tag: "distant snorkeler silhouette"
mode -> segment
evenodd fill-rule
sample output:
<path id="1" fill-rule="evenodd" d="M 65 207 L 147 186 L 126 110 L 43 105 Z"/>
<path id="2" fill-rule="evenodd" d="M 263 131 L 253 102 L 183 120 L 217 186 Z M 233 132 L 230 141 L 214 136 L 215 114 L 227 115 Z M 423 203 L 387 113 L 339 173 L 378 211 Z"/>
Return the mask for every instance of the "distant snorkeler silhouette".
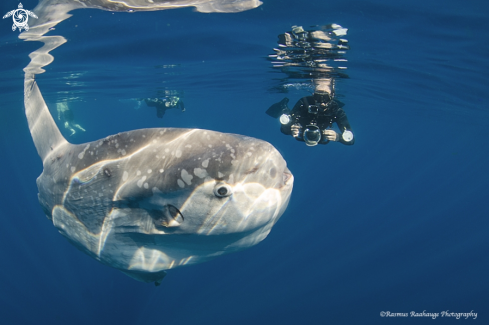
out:
<path id="1" fill-rule="evenodd" d="M 156 107 L 157 117 L 162 119 L 167 109 L 175 108 L 179 108 L 182 112 L 185 111 L 184 103 L 183 102 L 179 97 L 175 96 L 168 96 L 170 97 L 160 98 L 147 98 L 143 99 L 145 103 L 146 103 L 148 107 Z"/>
<path id="2" fill-rule="evenodd" d="M 342 56 L 348 48 L 348 40 L 339 37 L 346 35 L 347 30 L 339 25 L 334 25 L 323 26 L 318 29 L 306 31 L 300 26 L 293 26 L 292 31 L 279 35 L 279 48 L 273 50 L 277 53 L 269 56 L 273 59 L 274 68 L 279 68 L 288 75 L 289 79 L 306 79 L 311 83 L 315 93 L 311 96 L 306 96 L 300 99 L 291 110 L 287 106 L 289 99 L 285 98 L 281 101 L 271 106 L 265 113 L 274 118 L 279 118 L 281 125 L 281 132 L 287 135 L 292 135 L 296 140 L 305 142 L 307 146 L 314 146 L 318 144 L 326 144 L 333 140 L 347 145 L 353 145 L 355 141 L 347 116 L 343 109 L 344 104 L 335 98 L 335 79 L 349 77 L 340 71 L 347 68 L 339 65 L 346 61 Z M 332 129 L 335 122 L 338 126 L 340 134 Z"/>
<path id="3" fill-rule="evenodd" d="M 74 122 L 74 115 L 72 111 L 68 106 L 69 105 L 65 102 L 60 102 L 56 104 L 57 108 L 58 118 L 61 122 L 63 122 L 64 127 L 70 131 L 71 132 L 70 136 L 72 136 L 76 133 L 75 128 L 85 132 L 86 130 L 78 124 Z"/>

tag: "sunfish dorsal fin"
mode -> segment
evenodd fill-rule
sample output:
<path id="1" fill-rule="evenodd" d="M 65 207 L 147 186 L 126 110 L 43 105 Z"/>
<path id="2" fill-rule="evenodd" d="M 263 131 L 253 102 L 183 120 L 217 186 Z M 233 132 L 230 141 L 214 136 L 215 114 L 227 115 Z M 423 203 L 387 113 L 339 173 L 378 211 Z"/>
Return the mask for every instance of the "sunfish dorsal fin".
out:
<path id="1" fill-rule="evenodd" d="M 39 155 L 44 162 L 45 158 L 53 151 L 59 147 L 68 143 L 61 133 L 52 117 L 35 80 L 30 78 L 26 78 L 24 84 L 24 99 L 25 111 L 29 127 L 34 143 Z"/>

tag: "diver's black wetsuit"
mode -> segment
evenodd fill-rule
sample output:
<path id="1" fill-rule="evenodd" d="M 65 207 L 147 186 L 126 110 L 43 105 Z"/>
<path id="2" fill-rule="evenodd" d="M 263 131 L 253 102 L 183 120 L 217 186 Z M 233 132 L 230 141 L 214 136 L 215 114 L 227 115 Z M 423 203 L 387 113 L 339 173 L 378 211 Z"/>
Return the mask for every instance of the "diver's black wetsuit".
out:
<path id="1" fill-rule="evenodd" d="M 342 108 L 345 104 L 334 99 L 333 99 L 326 110 L 322 109 L 319 103 L 316 102 L 313 96 L 308 96 L 300 99 L 296 104 L 290 113 L 291 119 L 289 123 L 281 126 L 281 132 L 287 135 L 292 135 L 291 126 L 298 123 L 301 127 L 302 132 L 307 125 L 316 124 L 321 130 L 321 137 L 320 144 L 326 144 L 329 142 L 322 132 L 324 130 L 332 127 L 333 123 L 337 123 L 340 130 L 339 142 L 340 142 L 346 145 L 353 145 L 355 141 L 355 138 L 348 142 L 344 140 L 341 135 L 346 130 L 351 131 L 351 127 L 348 121 L 346 114 Z M 315 114 L 309 112 L 309 105 L 317 105 L 319 108 L 319 112 Z M 295 138 L 299 141 L 304 141 L 301 134 Z"/>

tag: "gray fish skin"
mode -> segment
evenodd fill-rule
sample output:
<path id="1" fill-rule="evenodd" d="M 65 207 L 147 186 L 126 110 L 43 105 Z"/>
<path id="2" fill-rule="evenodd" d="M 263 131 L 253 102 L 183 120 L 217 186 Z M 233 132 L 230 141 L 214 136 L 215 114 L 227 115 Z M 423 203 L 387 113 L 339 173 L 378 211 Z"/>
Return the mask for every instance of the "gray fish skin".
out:
<path id="1" fill-rule="evenodd" d="M 292 191 L 293 177 L 280 153 L 270 144 L 264 141 L 244 136 L 197 129 L 179 129 L 166 128 L 137 130 L 122 133 L 94 142 L 78 145 L 63 143 L 45 158 L 43 172 L 37 181 L 40 203 L 49 219 L 78 248 L 92 257 L 141 281 L 158 282 L 165 275 L 164 271 L 175 267 L 202 262 L 223 254 L 244 249 L 262 241 L 286 209 Z M 215 191 L 223 187 L 229 192 L 222 196 Z"/>
<path id="2" fill-rule="evenodd" d="M 24 70 L 24 105 L 30 132 L 44 169 L 37 181 L 40 203 L 46 215 L 66 238 L 82 251 L 103 263 L 115 268 L 140 281 L 160 283 L 165 275 L 165 270 L 205 261 L 220 255 L 247 248 L 263 240 L 286 209 L 291 193 L 294 179 L 282 157 L 274 147 L 267 142 L 243 136 L 196 129 L 145 129 L 121 133 L 101 140 L 79 145 L 70 144 L 62 135 L 52 117 L 36 82 L 36 75 L 43 73 L 43 68 L 54 60 L 50 52 L 65 43 L 66 39 L 59 35 L 44 36 L 58 24 L 71 16 L 70 11 L 82 8 L 95 8 L 113 11 L 133 11 L 160 10 L 193 6 L 200 12 L 237 12 L 254 8 L 262 3 L 257 0 L 195 0 L 156 1 L 133 0 L 123 3 L 104 0 L 74 1 L 68 0 L 42 0 L 34 10 L 39 18 L 29 30 L 19 35 L 22 40 L 43 42 L 43 46 L 29 55 L 31 61 Z"/>

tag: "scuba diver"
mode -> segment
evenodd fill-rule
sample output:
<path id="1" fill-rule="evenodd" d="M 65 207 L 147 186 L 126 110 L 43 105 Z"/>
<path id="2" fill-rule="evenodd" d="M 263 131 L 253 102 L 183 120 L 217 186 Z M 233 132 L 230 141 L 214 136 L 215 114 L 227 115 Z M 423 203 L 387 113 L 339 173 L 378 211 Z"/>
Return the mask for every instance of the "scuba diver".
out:
<path id="1" fill-rule="evenodd" d="M 317 91 L 311 96 L 307 96 L 300 99 L 291 111 L 287 106 L 289 99 L 285 98 L 281 101 L 271 106 L 266 112 L 270 117 L 279 118 L 281 125 L 281 132 L 287 135 L 292 135 L 296 140 L 305 142 L 306 146 L 314 146 L 318 144 L 326 144 L 332 141 L 339 142 L 346 145 L 353 145 L 355 141 L 352 130 L 347 118 L 346 114 L 342 108 L 344 104 L 334 98 L 326 92 L 321 92 Z M 333 123 L 337 124 L 341 134 L 332 129 Z"/>
<path id="2" fill-rule="evenodd" d="M 161 98 L 149 98 L 143 99 L 145 103 L 146 103 L 148 107 L 156 107 L 157 117 L 162 119 L 167 109 L 176 108 L 180 108 L 182 112 L 186 110 L 184 106 L 183 101 L 181 101 L 179 97 L 175 96 L 169 96 L 171 97 Z"/>
<path id="3" fill-rule="evenodd" d="M 289 99 L 285 98 L 280 102 L 273 105 L 265 112 L 269 115 L 280 119 L 282 134 L 291 135 L 299 141 L 303 141 L 308 146 L 314 146 L 318 144 L 326 144 L 331 141 L 340 142 L 346 145 L 354 145 L 353 133 L 343 108 L 344 104 L 335 98 L 335 81 L 340 78 L 348 78 L 345 72 L 346 68 L 344 64 L 347 60 L 344 55 L 349 48 L 348 41 L 344 37 L 347 33 L 347 29 L 337 24 L 318 26 L 308 31 L 301 26 L 293 26 L 291 31 L 278 35 L 278 48 L 274 48 L 275 53 L 268 56 L 275 68 L 286 74 L 288 83 L 282 87 L 286 90 L 290 86 L 314 89 L 313 95 L 300 98 L 291 111 L 287 106 Z M 338 126 L 340 133 L 332 129 L 334 122 Z"/>
<path id="4" fill-rule="evenodd" d="M 86 131 L 85 129 L 78 124 L 74 122 L 74 115 L 73 113 L 68 106 L 66 102 L 59 102 L 55 105 L 57 106 L 58 120 L 62 121 L 65 128 L 67 128 L 71 132 L 70 136 L 72 136 L 76 133 L 75 128 L 76 128 L 84 132 Z"/>

